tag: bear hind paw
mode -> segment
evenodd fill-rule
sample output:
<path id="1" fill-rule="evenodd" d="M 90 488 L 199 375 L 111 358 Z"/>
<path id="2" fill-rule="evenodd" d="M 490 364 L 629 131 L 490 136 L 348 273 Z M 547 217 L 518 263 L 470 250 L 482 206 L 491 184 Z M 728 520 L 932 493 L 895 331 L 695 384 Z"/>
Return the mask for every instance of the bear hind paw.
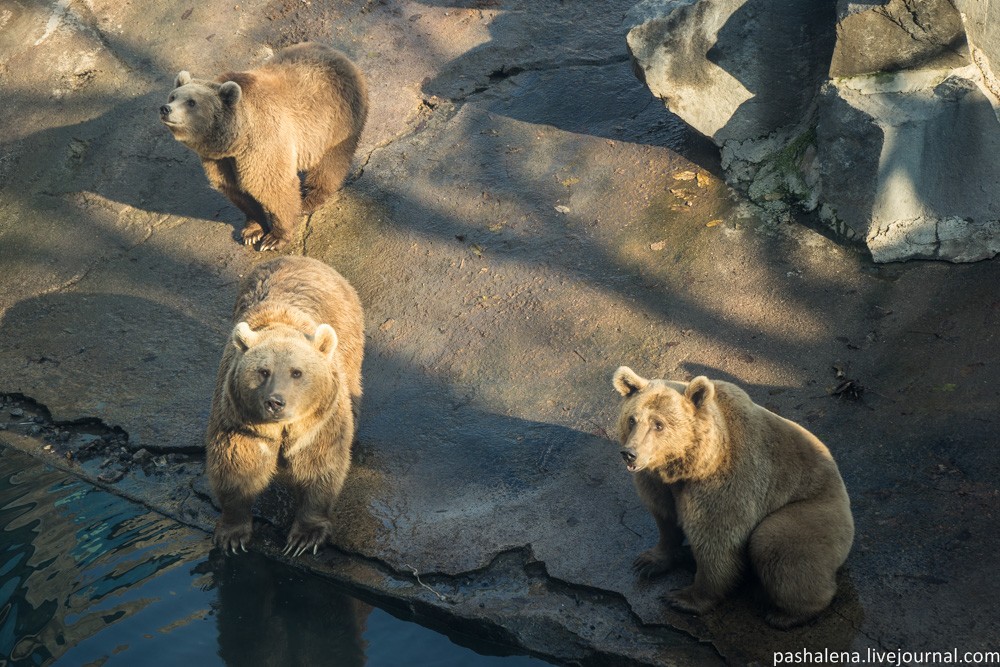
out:
<path id="1" fill-rule="evenodd" d="M 766 622 L 771 626 L 778 629 L 785 630 L 806 624 L 816 616 L 815 614 L 793 615 L 778 611 L 774 611 L 766 614 L 765 618 Z"/>
<path id="2" fill-rule="evenodd" d="M 676 610 L 696 615 L 702 614 L 710 610 L 718 602 L 717 598 L 710 597 L 693 590 L 693 586 L 683 589 L 674 591 L 663 597 L 664 601 Z"/>

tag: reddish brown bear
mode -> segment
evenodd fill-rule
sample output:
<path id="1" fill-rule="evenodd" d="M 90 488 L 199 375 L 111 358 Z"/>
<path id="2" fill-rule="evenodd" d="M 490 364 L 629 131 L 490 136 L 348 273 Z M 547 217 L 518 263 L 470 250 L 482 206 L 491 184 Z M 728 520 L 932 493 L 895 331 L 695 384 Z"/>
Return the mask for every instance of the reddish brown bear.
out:
<path id="1" fill-rule="evenodd" d="M 361 371 L 364 343 L 362 306 L 355 291 L 341 275 L 320 261 L 291 255 L 261 264 L 244 279 L 234 310 L 235 325 L 220 364 L 206 438 L 206 466 L 209 480 L 223 510 L 214 534 L 215 545 L 229 551 L 243 550 L 252 533 L 252 501 L 278 476 L 296 492 L 298 507 L 285 550 L 296 555 L 310 548 L 315 552 L 330 537 L 333 527 L 332 508 L 342 488 L 350 466 L 357 411 L 362 392 Z"/>
<path id="2" fill-rule="evenodd" d="M 673 607 L 692 613 L 704 613 L 729 594 L 746 573 L 753 571 L 773 605 L 766 618 L 773 626 L 785 628 L 806 622 L 827 608 L 836 590 L 836 572 L 845 561 L 853 540 L 854 529 L 848 496 L 837 467 L 826 446 L 804 428 L 755 404 L 743 390 L 732 384 L 700 376 L 687 383 L 642 378 L 628 367 L 620 367 L 613 376 L 613 386 L 624 397 L 617 424 L 622 456 L 643 502 L 653 515 L 659 530 L 659 544 L 639 555 L 634 564 L 642 576 L 652 576 L 673 568 L 684 536 L 689 541 L 697 567 L 693 584 L 668 596 Z"/>
<path id="3" fill-rule="evenodd" d="M 362 73 L 345 55 L 323 44 L 303 43 L 280 50 L 269 62 L 252 71 L 222 74 L 213 81 L 194 79 L 187 70 L 179 73 L 166 104 L 160 107 L 160 118 L 176 139 L 199 155 L 208 180 L 247 216 L 241 239 L 249 246 L 260 241 L 259 250 L 276 250 L 288 244 L 303 211 L 310 214 L 343 185 L 367 118 L 368 102 L 366 83 Z M 304 200 L 298 172 L 305 172 L 305 196 Z"/>

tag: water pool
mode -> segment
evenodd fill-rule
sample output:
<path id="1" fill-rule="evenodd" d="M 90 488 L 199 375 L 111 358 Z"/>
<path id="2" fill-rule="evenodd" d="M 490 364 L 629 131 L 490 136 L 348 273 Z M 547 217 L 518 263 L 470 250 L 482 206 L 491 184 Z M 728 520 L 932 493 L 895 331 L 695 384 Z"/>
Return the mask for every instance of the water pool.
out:
<path id="1" fill-rule="evenodd" d="M 0 665 L 202 665 L 278 665 L 517 667 L 548 664 L 532 657 L 488 655 L 505 651 L 503 647 L 476 643 L 473 638 L 456 637 L 457 645 L 445 635 L 401 619 L 349 595 L 331 583 L 252 553 L 229 558 L 211 552 L 207 536 L 11 449 L 0 447 Z"/>

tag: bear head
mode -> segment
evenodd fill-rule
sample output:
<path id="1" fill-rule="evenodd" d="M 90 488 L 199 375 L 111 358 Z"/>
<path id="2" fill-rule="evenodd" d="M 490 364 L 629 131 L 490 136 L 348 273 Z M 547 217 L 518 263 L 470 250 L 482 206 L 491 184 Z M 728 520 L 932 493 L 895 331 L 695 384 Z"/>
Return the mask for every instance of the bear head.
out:
<path id="1" fill-rule="evenodd" d="M 313 334 L 308 336 L 289 326 L 275 326 L 253 331 L 246 322 L 239 322 L 233 330 L 231 340 L 239 353 L 230 380 L 232 393 L 239 411 L 247 421 L 254 423 L 287 422 L 305 418 L 332 405 L 339 388 L 334 355 L 338 341 L 336 333 L 328 324 L 319 324 Z"/>
<path id="2" fill-rule="evenodd" d="M 624 397 L 617 425 L 622 457 L 630 472 L 648 471 L 657 475 L 665 482 L 670 483 L 698 477 L 708 449 L 713 447 L 715 416 L 715 384 L 705 376 L 699 376 L 687 384 L 642 378 L 631 369 L 624 366 L 617 369 L 612 378 L 613 387 Z"/>
<path id="3" fill-rule="evenodd" d="M 231 140 L 234 123 L 232 119 L 243 94 L 240 84 L 235 81 L 220 83 L 192 78 L 189 72 L 183 70 L 176 76 L 175 87 L 168 96 L 167 102 L 159 108 L 161 122 L 170 130 L 175 138 L 198 152 L 210 153 L 223 151 Z"/>

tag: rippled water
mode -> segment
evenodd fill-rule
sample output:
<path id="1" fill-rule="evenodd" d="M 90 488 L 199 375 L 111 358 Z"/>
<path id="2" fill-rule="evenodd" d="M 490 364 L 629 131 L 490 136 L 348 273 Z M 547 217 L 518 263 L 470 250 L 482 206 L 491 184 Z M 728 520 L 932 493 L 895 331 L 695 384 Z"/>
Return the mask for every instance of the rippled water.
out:
<path id="1" fill-rule="evenodd" d="M 351 597 L 324 581 L 250 553 L 232 559 L 210 554 L 205 534 L 185 528 L 142 507 L 46 466 L 17 451 L 0 448 L 0 665 L 233 665 L 336 665 L 519 666 L 546 664 L 533 658 L 485 656 L 451 642 L 448 638 Z"/>

